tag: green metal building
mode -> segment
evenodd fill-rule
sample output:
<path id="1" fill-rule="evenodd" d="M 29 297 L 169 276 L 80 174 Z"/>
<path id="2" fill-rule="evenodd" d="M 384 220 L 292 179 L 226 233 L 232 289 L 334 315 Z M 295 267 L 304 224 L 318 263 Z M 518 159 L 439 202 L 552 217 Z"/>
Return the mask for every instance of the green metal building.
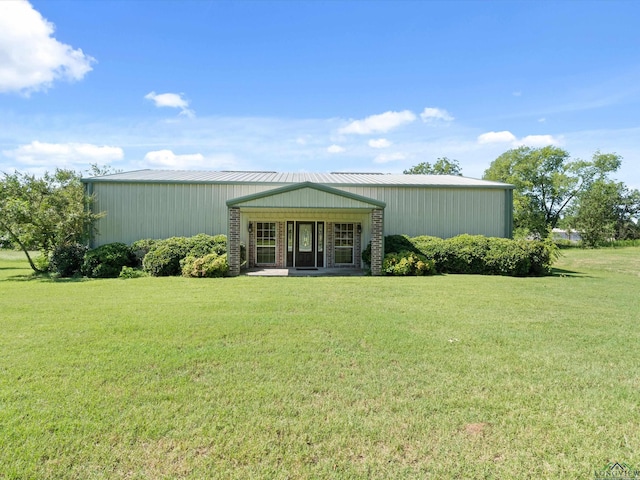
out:
<path id="1" fill-rule="evenodd" d="M 97 222 L 98 233 L 93 240 L 93 246 L 114 242 L 131 243 L 139 239 L 194 235 L 199 233 L 226 234 L 229 238 L 229 261 L 232 275 L 240 273 L 239 250 L 241 241 L 247 246 L 248 267 L 361 268 L 361 253 L 370 241 L 372 245 L 371 269 L 373 274 L 380 274 L 384 236 L 393 234 L 426 235 L 448 238 L 464 233 L 509 238 L 512 234 L 513 185 L 456 176 L 408 175 L 341 173 L 214 172 L 143 170 L 82 179 L 88 192 L 95 196 L 94 211 L 107 214 Z"/>

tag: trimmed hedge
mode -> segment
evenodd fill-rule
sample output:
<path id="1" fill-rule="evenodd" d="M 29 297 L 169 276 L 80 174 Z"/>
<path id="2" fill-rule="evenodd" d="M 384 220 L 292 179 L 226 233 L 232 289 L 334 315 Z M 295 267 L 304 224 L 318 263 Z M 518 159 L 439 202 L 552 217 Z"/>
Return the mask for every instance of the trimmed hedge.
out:
<path id="1" fill-rule="evenodd" d="M 153 276 L 175 276 L 181 274 L 181 268 L 180 261 L 189 255 L 190 246 L 186 237 L 171 237 L 171 238 L 156 241 L 150 248 L 148 252 L 143 259 L 143 267 L 144 271 Z"/>
<path id="2" fill-rule="evenodd" d="M 136 258 L 131 248 L 125 244 L 116 242 L 114 243 L 106 244 L 89 251 L 85 254 L 81 271 L 83 275 L 93 278 L 114 278 L 118 277 L 123 267 L 132 267 L 136 266 Z"/>
<path id="3" fill-rule="evenodd" d="M 173 237 L 163 240 L 149 241 L 151 240 L 140 241 L 139 245 L 133 244 L 143 251 L 148 245 L 148 251 L 144 256 L 142 262 L 144 271 L 153 276 L 175 276 L 183 274 L 183 267 L 186 263 L 189 256 L 196 260 L 213 254 L 220 258 L 224 257 L 224 261 L 226 265 L 227 241 L 226 235 L 218 235 L 212 236 L 204 234 L 199 234 L 192 237 Z M 244 246 L 241 246 L 241 263 L 246 255 Z M 223 260 L 219 260 L 215 269 L 223 268 L 218 264 Z M 208 258 L 206 262 L 212 262 L 213 258 Z"/>
<path id="4" fill-rule="evenodd" d="M 415 253 L 429 261 L 433 261 L 435 270 L 439 273 L 497 275 L 514 276 L 538 276 L 550 274 L 552 265 L 557 257 L 557 248 L 551 240 L 516 240 L 465 234 L 448 239 L 426 236 L 412 238 L 397 235 L 385 237 L 385 261 L 389 254 L 400 254 Z M 370 264 L 370 244 L 362 254 L 363 262 Z M 408 242 L 412 248 L 405 248 Z"/>
<path id="5" fill-rule="evenodd" d="M 403 276 L 415 276 L 432 275 L 436 273 L 434 260 L 427 260 L 424 255 L 417 254 L 413 252 L 405 251 L 397 253 L 389 253 L 384 257 L 382 269 L 386 275 Z"/>
<path id="6" fill-rule="evenodd" d="M 189 256 L 184 260 L 182 270 L 182 275 L 186 277 L 208 278 L 223 277 L 228 273 L 229 267 L 226 254 L 220 255 L 216 253 L 212 253 L 201 257 Z"/>

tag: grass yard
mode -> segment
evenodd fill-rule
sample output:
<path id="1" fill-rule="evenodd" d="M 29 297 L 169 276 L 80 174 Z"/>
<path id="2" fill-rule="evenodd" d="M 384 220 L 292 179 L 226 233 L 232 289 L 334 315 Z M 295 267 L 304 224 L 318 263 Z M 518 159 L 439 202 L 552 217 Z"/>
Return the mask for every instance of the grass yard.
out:
<path id="1" fill-rule="evenodd" d="M 56 281 L 31 277 L 26 261 L 17 253 L 0 252 L 0 479 L 205 479 L 289 478 L 518 479 L 593 479 L 594 472 L 617 460 L 640 469 L 640 248 L 564 251 L 555 276 L 543 278 L 448 276 L 401 278 L 268 278 L 200 279 L 168 278 Z"/>

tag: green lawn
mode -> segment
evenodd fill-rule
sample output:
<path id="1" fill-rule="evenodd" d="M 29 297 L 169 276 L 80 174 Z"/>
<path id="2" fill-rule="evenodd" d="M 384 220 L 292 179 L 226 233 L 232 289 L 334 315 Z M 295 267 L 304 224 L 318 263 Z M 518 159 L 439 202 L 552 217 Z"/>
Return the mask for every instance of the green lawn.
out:
<path id="1" fill-rule="evenodd" d="M 26 261 L 13 252 L 0 252 L 0 479 L 287 478 L 590 479 L 609 462 L 619 461 L 640 469 L 640 248 L 564 251 L 555 277 L 517 278 L 456 275 L 408 278 L 260 278 L 208 279 L 156 278 L 56 281 L 31 277 Z"/>

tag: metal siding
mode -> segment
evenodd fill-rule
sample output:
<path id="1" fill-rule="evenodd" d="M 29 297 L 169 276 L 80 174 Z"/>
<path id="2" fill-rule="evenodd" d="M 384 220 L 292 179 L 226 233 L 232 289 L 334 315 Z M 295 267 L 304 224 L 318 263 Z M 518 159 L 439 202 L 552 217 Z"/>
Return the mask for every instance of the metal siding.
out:
<path id="1" fill-rule="evenodd" d="M 339 189 L 386 202 L 385 217 L 385 235 L 396 234 L 406 234 L 410 236 L 429 235 L 447 238 L 464 233 L 501 237 L 505 235 L 505 194 L 503 190 L 489 189 L 396 187 L 336 187 Z"/>
<path id="2" fill-rule="evenodd" d="M 200 233 L 227 234 L 227 200 L 271 190 L 277 186 L 270 184 L 243 184 L 95 182 L 93 188 L 96 196 L 95 211 L 104 211 L 108 214 L 97 222 L 99 234 L 95 239 L 96 245 L 118 241 L 129 243 L 142 238 L 164 238 L 176 235 L 185 236 Z M 384 218 L 385 234 L 430 235 L 446 238 L 462 233 L 479 234 L 490 236 L 507 236 L 510 231 L 508 209 L 509 191 L 493 188 L 445 188 L 406 186 L 331 186 L 336 189 L 387 203 Z M 324 208 L 345 208 L 344 197 L 327 197 L 320 199 Z M 292 205 L 293 196 L 279 208 L 286 208 Z M 301 203 L 307 190 L 299 190 Z M 370 230 L 363 224 L 363 233 Z"/>
<path id="3" fill-rule="evenodd" d="M 234 205 L 243 208 L 257 207 L 270 208 L 324 208 L 328 209 L 343 208 L 372 208 L 372 204 L 361 201 L 310 188 L 301 188 L 301 189 L 250 200 Z"/>

